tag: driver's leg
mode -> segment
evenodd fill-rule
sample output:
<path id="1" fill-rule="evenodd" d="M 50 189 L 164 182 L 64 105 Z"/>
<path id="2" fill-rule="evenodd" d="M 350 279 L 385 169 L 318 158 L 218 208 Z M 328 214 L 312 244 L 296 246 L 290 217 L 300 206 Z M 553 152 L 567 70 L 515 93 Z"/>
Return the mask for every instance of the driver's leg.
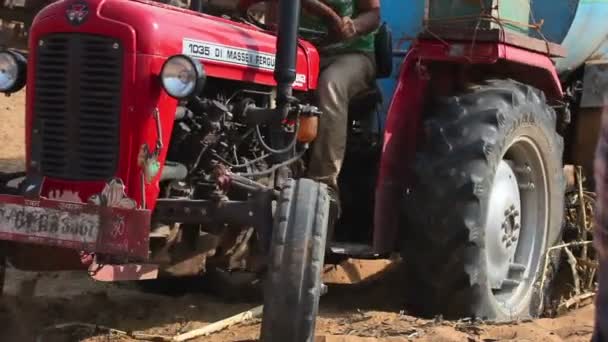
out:
<path id="1" fill-rule="evenodd" d="M 372 58 L 362 53 L 354 53 L 334 56 L 322 60 L 323 69 L 321 73 L 317 90 L 319 107 L 321 111 L 318 136 L 314 143 L 308 170 L 308 177 L 328 184 L 333 195 L 337 197 L 338 188 L 337 179 L 342 166 L 346 147 L 348 116 L 348 105 L 353 96 L 369 87 L 375 76 L 375 65 Z"/>

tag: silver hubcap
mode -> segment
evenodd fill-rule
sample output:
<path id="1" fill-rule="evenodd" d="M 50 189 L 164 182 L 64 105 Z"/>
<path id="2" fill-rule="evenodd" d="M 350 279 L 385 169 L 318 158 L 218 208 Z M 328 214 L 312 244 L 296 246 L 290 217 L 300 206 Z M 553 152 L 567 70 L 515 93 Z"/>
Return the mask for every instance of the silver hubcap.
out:
<path id="1" fill-rule="evenodd" d="M 486 257 L 488 281 L 494 297 L 501 307 L 508 313 L 520 305 L 532 288 L 534 277 L 538 269 L 548 227 L 548 187 L 546 170 L 539 149 L 532 140 L 524 136 L 514 141 L 509 148 L 497 168 L 490 195 L 485 237 Z"/>
<path id="2" fill-rule="evenodd" d="M 510 263 L 512 265 L 519 239 L 519 233 L 521 226 L 521 205 L 519 187 L 515 173 L 507 162 L 503 160 L 499 164 L 495 178 L 493 188 L 490 197 L 490 206 L 488 216 L 488 223 L 486 232 L 488 260 L 488 277 L 492 289 L 501 289 L 508 276 Z"/>

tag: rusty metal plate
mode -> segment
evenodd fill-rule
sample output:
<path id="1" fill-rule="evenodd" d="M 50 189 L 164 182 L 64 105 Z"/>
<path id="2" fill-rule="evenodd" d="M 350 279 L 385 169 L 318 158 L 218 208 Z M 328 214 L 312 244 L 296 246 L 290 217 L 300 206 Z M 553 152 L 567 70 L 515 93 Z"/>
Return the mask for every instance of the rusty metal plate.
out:
<path id="1" fill-rule="evenodd" d="M 90 204 L 66 202 L 46 199 L 29 200 L 20 196 L 0 195 L 0 240 L 4 240 L 69 248 L 81 251 L 144 259 L 148 259 L 149 241 L 149 232 L 151 212 L 146 210 L 106 207 Z"/>
<path id="2" fill-rule="evenodd" d="M 62 210 L 21 205 L 8 203 L 0 203 L 0 233 L 13 234 L 25 234 L 32 240 L 37 238 L 46 239 L 57 239 L 85 245 L 95 243 L 99 233 L 100 219 L 98 214 L 90 214 L 85 212 Z"/>

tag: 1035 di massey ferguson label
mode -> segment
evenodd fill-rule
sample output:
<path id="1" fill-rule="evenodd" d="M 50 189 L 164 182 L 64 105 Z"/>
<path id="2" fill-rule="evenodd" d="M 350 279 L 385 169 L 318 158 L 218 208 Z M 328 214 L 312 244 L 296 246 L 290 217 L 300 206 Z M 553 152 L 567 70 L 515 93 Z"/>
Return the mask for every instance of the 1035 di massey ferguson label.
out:
<path id="1" fill-rule="evenodd" d="M 276 55 L 269 53 L 261 52 L 253 50 L 234 47 L 213 43 L 185 38 L 183 40 L 183 49 L 182 53 L 186 55 L 204 60 L 213 61 L 229 64 L 240 65 L 263 70 L 274 71 L 276 60 Z M 306 83 L 306 75 L 302 74 L 297 74 L 294 86 L 304 86 Z"/>
<path id="2" fill-rule="evenodd" d="M 212 43 L 194 40 L 185 38 L 183 41 L 183 54 L 207 60 L 215 61 L 252 67 L 267 70 L 274 70 L 275 66 L 276 58 L 274 54 L 266 53 L 253 50 L 233 47 Z"/>

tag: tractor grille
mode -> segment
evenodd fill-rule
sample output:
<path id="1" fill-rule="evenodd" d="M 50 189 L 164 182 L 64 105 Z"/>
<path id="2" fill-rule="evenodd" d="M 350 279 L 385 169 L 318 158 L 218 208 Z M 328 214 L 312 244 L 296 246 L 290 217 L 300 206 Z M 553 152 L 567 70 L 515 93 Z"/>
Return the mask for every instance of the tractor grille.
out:
<path id="1" fill-rule="evenodd" d="M 40 170 L 44 176 L 73 180 L 96 180 L 107 179 L 115 174 L 118 156 L 123 52 L 119 42 L 111 38 L 80 34 L 55 34 L 44 37 L 38 44 L 36 68 L 34 106 L 34 128 L 32 136 L 32 160 L 37 159 L 40 163 Z"/>

